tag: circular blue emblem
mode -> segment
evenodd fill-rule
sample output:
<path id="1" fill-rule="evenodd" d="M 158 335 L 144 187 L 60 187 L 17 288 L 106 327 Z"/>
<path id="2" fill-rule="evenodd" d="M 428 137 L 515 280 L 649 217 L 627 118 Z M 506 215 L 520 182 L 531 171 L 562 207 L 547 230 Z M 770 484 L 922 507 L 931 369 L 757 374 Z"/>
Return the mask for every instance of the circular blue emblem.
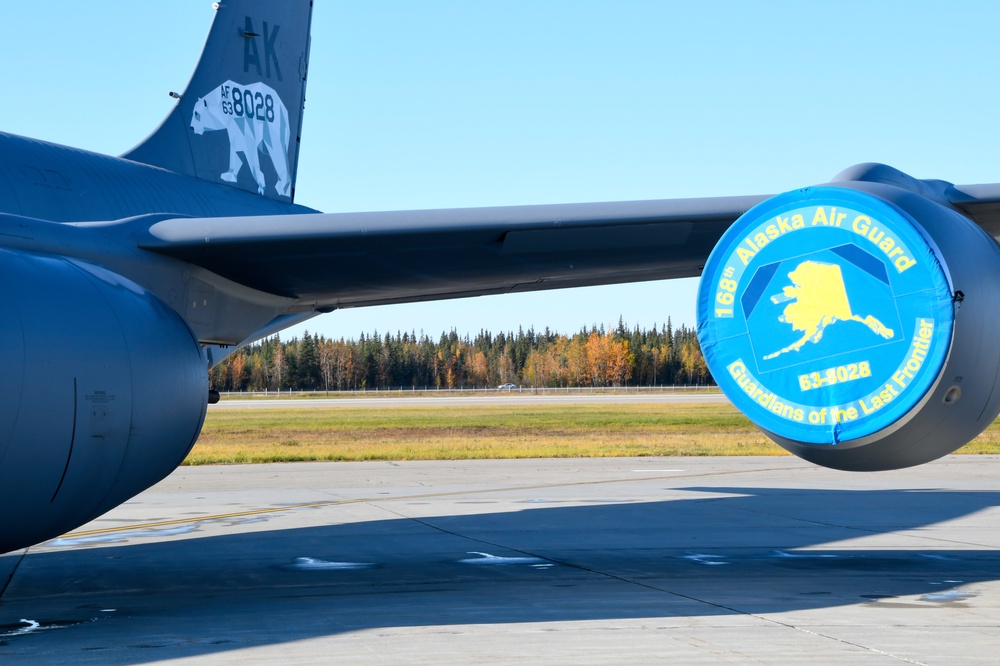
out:
<path id="1" fill-rule="evenodd" d="M 907 415 L 935 384 L 951 345 L 954 314 L 948 273 L 918 224 L 900 208 L 863 192 L 832 187 L 817 187 L 783 194 L 766 201 L 744 214 L 723 236 L 708 259 L 698 290 L 698 336 L 707 365 L 722 390 L 755 424 L 782 437 L 806 443 L 831 444 L 862 438 L 884 429 Z"/>

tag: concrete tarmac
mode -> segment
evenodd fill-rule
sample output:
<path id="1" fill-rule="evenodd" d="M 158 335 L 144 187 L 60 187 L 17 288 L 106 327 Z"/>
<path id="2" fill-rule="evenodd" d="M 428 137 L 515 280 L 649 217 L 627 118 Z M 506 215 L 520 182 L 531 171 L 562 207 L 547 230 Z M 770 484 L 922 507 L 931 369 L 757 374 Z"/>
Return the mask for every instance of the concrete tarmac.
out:
<path id="1" fill-rule="evenodd" d="M 791 458 L 667 458 L 384 463 L 321 463 L 181 468 L 160 484 L 74 533 L 31 549 L 18 566 L 0 601 L 0 663 L 362 664 L 581 663 L 947 664 L 996 663 L 1000 641 L 1000 457 L 957 456 L 914 469 L 874 474 L 850 474 L 817 468 Z M 12 569 L 20 555 L 0 557 Z"/>

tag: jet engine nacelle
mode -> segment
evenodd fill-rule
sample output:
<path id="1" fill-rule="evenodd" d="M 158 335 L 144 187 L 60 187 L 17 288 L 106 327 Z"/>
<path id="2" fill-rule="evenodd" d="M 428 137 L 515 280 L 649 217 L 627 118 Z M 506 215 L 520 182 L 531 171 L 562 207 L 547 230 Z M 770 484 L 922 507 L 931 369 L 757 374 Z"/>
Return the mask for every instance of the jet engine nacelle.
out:
<path id="1" fill-rule="evenodd" d="M 909 190 L 881 183 L 851 182 L 798 190 L 771 198 L 746 213 L 724 235 L 707 262 L 699 289 L 699 337 L 708 366 L 727 397 L 772 439 L 792 453 L 820 465 L 847 470 L 886 470 L 921 464 L 954 451 L 981 433 L 1000 412 L 1000 336 L 1000 249 L 995 241 L 963 214 Z"/>
<path id="2" fill-rule="evenodd" d="M 208 386 L 206 361 L 196 338 L 175 312 L 143 288 L 98 266 L 60 257 L 0 249 L 0 310 L 4 319 L 0 332 L 3 375 L 0 379 L 0 504 L 5 514 L 0 540 L 0 553 L 19 548 L 59 535 L 92 519 L 162 479 L 181 462 L 199 434 L 206 411 Z"/>

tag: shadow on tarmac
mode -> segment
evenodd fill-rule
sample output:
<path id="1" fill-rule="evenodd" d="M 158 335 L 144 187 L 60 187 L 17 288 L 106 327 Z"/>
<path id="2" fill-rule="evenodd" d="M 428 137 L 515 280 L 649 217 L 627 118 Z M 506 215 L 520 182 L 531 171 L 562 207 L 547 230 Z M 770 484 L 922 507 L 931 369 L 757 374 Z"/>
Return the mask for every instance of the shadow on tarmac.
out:
<path id="1" fill-rule="evenodd" d="M 634 502 L 607 500 L 572 507 L 537 499 L 522 504 L 523 510 L 346 523 L 295 529 L 270 529 L 199 538 L 200 524 L 166 542 L 144 543 L 138 537 L 120 545 L 81 542 L 76 548 L 28 554 L 0 605 L 0 654 L 28 654 L 32 644 L 51 655 L 63 650 L 92 659 L 138 663 L 268 645 L 372 628 L 761 614 L 868 604 L 901 608 L 963 603 L 978 582 L 997 580 L 1000 554 L 990 548 L 977 513 L 1000 504 L 1000 493 L 921 490 L 867 491 L 714 487 L 669 489 L 670 501 Z M 21 620 L 79 624 L 57 632 L 23 631 Z M 386 501 L 386 508 L 414 515 L 421 507 Z M 316 516 L 337 518 L 335 507 Z M 489 510 L 489 502 L 479 500 L 477 510 Z"/>

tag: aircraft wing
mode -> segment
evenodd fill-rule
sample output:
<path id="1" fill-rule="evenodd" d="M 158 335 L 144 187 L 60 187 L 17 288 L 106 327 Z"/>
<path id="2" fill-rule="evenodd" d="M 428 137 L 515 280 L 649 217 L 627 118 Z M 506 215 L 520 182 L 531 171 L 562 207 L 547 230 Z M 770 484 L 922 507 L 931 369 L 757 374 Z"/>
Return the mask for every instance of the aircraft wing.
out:
<path id="1" fill-rule="evenodd" d="M 153 224 L 139 241 L 140 248 L 183 260 L 260 291 L 293 298 L 319 310 L 649 280 L 698 276 L 716 242 L 732 222 L 768 195 L 730 197 L 406 211 L 168 219 Z M 1000 235 L 1000 185 L 947 186 L 944 197 L 995 237 Z"/>
<path id="2" fill-rule="evenodd" d="M 208 218 L 175 218 L 154 223 L 138 244 L 141 248 L 189 262 L 236 282 L 269 293 L 293 298 L 318 310 L 613 283 L 697 276 L 722 233 L 742 214 L 767 196 L 738 197 L 409 211 Z"/>
<path id="3" fill-rule="evenodd" d="M 1000 240 L 1000 183 L 989 184 L 953 186 L 948 189 L 947 198 L 950 203 L 972 219 L 991 236 Z"/>

